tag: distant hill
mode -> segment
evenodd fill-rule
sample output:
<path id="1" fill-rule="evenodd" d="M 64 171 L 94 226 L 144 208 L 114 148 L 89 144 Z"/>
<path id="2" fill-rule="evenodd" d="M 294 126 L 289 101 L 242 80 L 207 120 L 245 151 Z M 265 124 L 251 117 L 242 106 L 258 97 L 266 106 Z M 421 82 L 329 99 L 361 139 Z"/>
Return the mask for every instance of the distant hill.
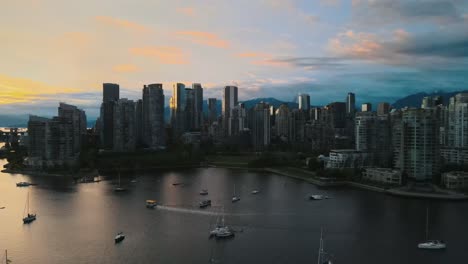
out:
<path id="1" fill-rule="evenodd" d="M 0 127 L 26 127 L 29 117 L 29 115 L 0 115 Z"/>
<path id="2" fill-rule="evenodd" d="M 443 100 L 443 104 L 446 105 L 449 103 L 449 99 L 459 93 L 466 92 L 468 92 L 468 91 L 464 90 L 466 91 L 443 92 L 426 93 L 424 92 L 409 95 L 394 102 L 392 105 L 394 108 L 413 107 L 420 107 L 422 102 L 422 99 L 427 96 L 442 96 Z"/>
<path id="3" fill-rule="evenodd" d="M 278 108 L 281 104 L 287 104 L 289 108 L 298 108 L 298 104 L 294 102 L 286 102 L 279 100 L 278 99 L 269 97 L 270 98 L 256 98 L 244 101 L 242 101 L 247 109 L 250 108 L 254 107 L 257 103 L 264 102 L 274 106 L 274 108 Z"/>

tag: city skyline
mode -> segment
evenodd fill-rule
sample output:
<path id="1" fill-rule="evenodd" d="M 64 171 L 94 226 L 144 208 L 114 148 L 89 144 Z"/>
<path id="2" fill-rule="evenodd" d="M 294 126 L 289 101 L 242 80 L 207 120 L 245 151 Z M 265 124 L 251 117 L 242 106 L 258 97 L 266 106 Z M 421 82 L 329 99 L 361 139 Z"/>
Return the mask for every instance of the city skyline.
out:
<path id="1" fill-rule="evenodd" d="M 203 4 L 197 1 L 162 3 L 139 1 L 130 5 L 125 3 L 82 1 L 71 5 L 49 0 L 34 0 L 5 3 L 6 14 L 1 17 L 0 34 L 9 40 L 0 44 L 0 54 L 3 62 L 0 66 L 0 110 L 5 114 L 24 114 L 33 112 L 42 115 L 53 115 L 55 102 L 63 101 L 81 107 L 91 116 L 96 116 L 99 108 L 100 87 L 102 82 L 120 83 L 122 98 L 137 99 L 144 84 L 162 82 L 166 99 L 171 96 L 171 84 L 178 82 L 186 84 L 201 83 L 205 89 L 205 98 L 221 98 L 223 86 L 238 85 L 240 101 L 258 97 L 273 97 L 289 102 L 299 93 L 309 93 L 313 105 L 323 105 L 332 101 L 342 101 L 343 94 L 350 92 L 357 94 L 357 103 L 383 101 L 392 102 L 401 97 L 412 93 L 421 92 L 465 90 L 468 80 L 466 44 L 468 39 L 468 5 L 460 1 L 329 1 L 300 1 L 288 0 L 235 2 L 217 1 Z M 225 19 L 228 17 L 243 17 L 248 19 Z"/>

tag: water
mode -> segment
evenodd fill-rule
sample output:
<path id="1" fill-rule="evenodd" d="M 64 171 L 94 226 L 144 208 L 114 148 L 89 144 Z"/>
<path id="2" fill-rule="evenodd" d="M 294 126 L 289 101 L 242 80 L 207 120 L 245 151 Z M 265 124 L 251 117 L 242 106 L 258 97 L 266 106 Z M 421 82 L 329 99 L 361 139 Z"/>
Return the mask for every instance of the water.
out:
<path id="1" fill-rule="evenodd" d="M 99 183 L 81 184 L 76 185 L 69 180 L 53 177 L 37 177 L 0 173 L 0 206 L 7 207 L 0 211 L 0 257 L 3 257 L 3 250 L 8 249 L 10 259 L 17 263 L 208 263 L 211 257 L 218 263 L 316 263 L 321 226 L 325 232 L 325 249 L 334 255 L 334 263 L 392 263 L 464 263 L 468 257 L 466 246 L 468 239 L 468 202 L 430 201 L 430 237 L 447 240 L 448 250 L 432 252 L 417 250 L 417 243 L 424 239 L 426 207 L 426 200 L 405 199 L 367 191 L 346 188 L 320 189 L 310 184 L 276 175 L 215 168 L 143 173 L 136 175 L 123 175 L 122 181 L 129 191 L 125 193 L 112 192 L 117 180 L 109 178 Z M 224 210 L 227 224 L 239 231 L 233 239 L 222 241 L 208 240 L 208 234 L 217 217 Z M 22 216 L 28 191 L 31 199 L 31 209 L 39 214 L 37 220 L 29 225 L 22 225 Z M 310 201 L 305 198 L 312 193 L 331 195 L 331 200 Z M 164 205 L 158 209 L 147 209 L 144 201 L 148 199 L 155 199 Z M 113 237 L 121 230 L 128 236 L 121 244 L 114 245 Z M 212 199 L 213 206 L 204 210 L 198 208 L 197 203 L 203 199 Z M 16 187 L 15 182 L 30 181 L 39 185 L 23 188 Z M 230 203 L 235 185 L 241 200 L 236 203 Z M 199 196 L 200 189 L 209 189 L 209 196 Z M 250 194 L 253 189 L 261 190 L 258 195 Z M 183 182 L 184 185 L 172 186 L 176 182 Z M 136 176 L 137 183 L 129 183 Z M 5 160 L 0 160 L 0 167 L 4 164 Z"/>

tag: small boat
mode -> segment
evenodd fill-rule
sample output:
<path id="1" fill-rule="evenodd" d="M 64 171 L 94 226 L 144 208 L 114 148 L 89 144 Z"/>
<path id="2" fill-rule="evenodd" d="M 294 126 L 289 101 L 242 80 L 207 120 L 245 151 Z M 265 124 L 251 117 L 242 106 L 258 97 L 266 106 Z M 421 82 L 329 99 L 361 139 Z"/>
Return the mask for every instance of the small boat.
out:
<path id="1" fill-rule="evenodd" d="M 174 183 L 171 185 L 176 186 L 181 185 L 184 183 L 175 182 L 177 183 Z"/>
<path id="2" fill-rule="evenodd" d="M 258 194 L 260 192 L 258 190 L 254 190 L 250 193 L 254 194 Z"/>
<path id="3" fill-rule="evenodd" d="M 119 243 L 125 239 L 125 234 L 124 236 L 123 232 L 119 232 L 115 237 L 115 243 Z"/>
<path id="4" fill-rule="evenodd" d="M 156 207 L 157 205 L 157 201 L 155 200 L 146 200 L 146 207 L 152 209 Z"/>
<path id="5" fill-rule="evenodd" d="M 234 236 L 234 232 L 227 226 L 225 224 L 224 213 L 223 211 L 221 223 L 219 223 L 219 216 L 217 220 L 218 223 L 215 229 L 213 229 L 210 233 L 210 237 L 214 237 L 218 239 L 229 238 Z M 224 207 L 223 210 L 224 212 Z"/>
<path id="6" fill-rule="evenodd" d="M 210 206 L 211 206 L 211 200 L 204 200 L 200 202 L 199 205 L 200 208 L 204 208 Z"/>
<path id="7" fill-rule="evenodd" d="M 208 190 L 204 189 L 200 191 L 200 195 L 208 195 Z"/>
<path id="8" fill-rule="evenodd" d="M 121 192 L 126 191 L 126 189 L 122 187 L 121 188 L 121 183 L 120 170 L 118 174 L 119 176 L 119 183 L 118 187 L 114 188 L 114 191 L 117 192 Z"/>
<path id="9" fill-rule="evenodd" d="M 311 200 L 323 200 L 324 198 L 324 196 L 322 195 L 310 195 L 309 198 Z"/>
<path id="10" fill-rule="evenodd" d="M 442 240 L 430 240 L 428 239 L 429 235 L 429 207 L 427 207 L 426 212 L 426 240 L 423 242 L 418 244 L 418 248 L 421 249 L 438 250 L 447 248 L 446 247 L 446 245 L 444 241 Z"/>
<path id="11" fill-rule="evenodd" d="M 7 207 L 3 206 L 1 207 L 0 208 L 1 209 L 5 209 Z"/>
<path id="12" fill-rule="evenodd" d="M 20 187 L 27 187 L 31 185 L 30 183 L 26 182 L 20 182 L 15 184 L 17 185 L 15 186 Z"/>
<path id="13" fill-rule="evenodd" d="M 138 180 L 135 179 L 131 180 L 131 183 L 137 183 L 137 181 Z"/>
<path id="14" fill-rule="evenodd" d="M 27 212 L 27 215 L 23 217 L 23 222 L 24 224 L 28 224 L 36 220 L 36 214 L 33 214 L 29 212 L 29 192 L 27 196 L 27 201 L 25 209 L 25 212 Z"/>
<path id="15" fill-rule="evenodd" d="M 234 184 L 234 193 L 232 199 L 232 201 L 233 203 L 239 201 L 240 199 L 240 197 L 236 196 L 236 188 Z"/>

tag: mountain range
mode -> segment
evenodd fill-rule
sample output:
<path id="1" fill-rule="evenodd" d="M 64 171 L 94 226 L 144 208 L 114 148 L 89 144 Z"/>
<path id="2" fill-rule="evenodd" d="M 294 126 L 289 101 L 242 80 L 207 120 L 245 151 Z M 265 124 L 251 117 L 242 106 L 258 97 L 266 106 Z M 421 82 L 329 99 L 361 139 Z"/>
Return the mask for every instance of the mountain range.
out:
<path id="1" fill-rule="evenodd" d="M 468 91 L 456 91 L 452 92 L 439 92 L 427 93 L 423 92 L 409 95 L 394 102 L 392 106 L 397 109 L 405 107 L 420 107 L 423 97 L 428 96 L 441 96 L 443 100 L 444 105 L 447 105 L 450 97 L 452 97 L 458 93 L 464 92 L 468 92 Z M 0 115 L 0 127 L 26 127 L 28 119 L 28 115 Z M 297 108 L 298 104 L 295 102 L 287 102 L 276 99 L 277 98 L 268 97 L 266 98 L 256 98 L 248 100 L 242 101 L 240 102 L 244 103 L 246 108 L 250 108 L 254 106 L 258 103 L 262 101 L 271 105 L 277 108 L 282 104 L 287 104 L 291 108 Z M 168 106 L 166 106 L 164 115 L 166 120 L 170 120 L 170 110 Z M 88 127 L 94 126 L 95 118 L 89 118 L 87 123 Z M 203 105 L 203 111 L 206 112 L 208 111 L 208 105 L 206 100 L 204 100 Z M 221 102 L 219 99 L 217 102 L 217 112 L 221 114 Z"/>

